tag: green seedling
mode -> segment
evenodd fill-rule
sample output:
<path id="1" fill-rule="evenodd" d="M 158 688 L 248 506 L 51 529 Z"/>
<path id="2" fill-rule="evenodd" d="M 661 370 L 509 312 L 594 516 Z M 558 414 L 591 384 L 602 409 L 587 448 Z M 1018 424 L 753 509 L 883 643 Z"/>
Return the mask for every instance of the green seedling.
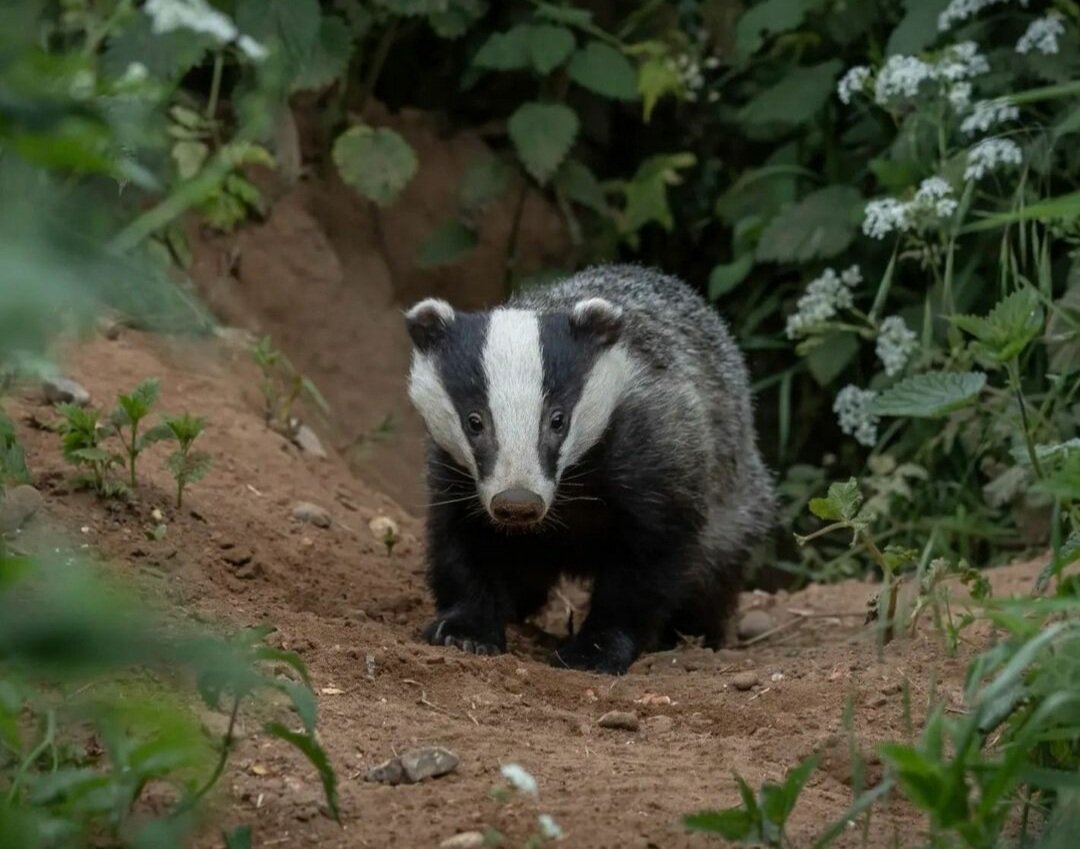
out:
<path id="1" fill-rule="evenodd" d="M 76 485 L 92 489 L 101 497 L 116 497 L 126 494 L 127 488 L 123 483 L 110 479 L 113 469 L 124 464 L 124 457 L 102 446 L 103 441 L 116 433 L 115 428 L 109 422 L 102 422 L 97 411 L 83 408 L 73 404 L 59 404 L 56 408 L 62 417 L 59 428 L 62 440 L 62 448 L 65 459 L 83 471 L 75 478 Z"/>
<path id="2" fill-rule="evenodd" d="M 176 508 L 182 509 L 184 491 L 188 484 L 202 479 L 208 471 L 212 461 L 210 455 L 204 452 L 191 450 L 195 440 L 203 431 L 205 424 L 205 418 L 185 414 L 177 417 L 166 418 L 164 423 L 179 446 L 167 459 L 167 466 L 177 483 L 177 493 Z"/>
<path id="3" fill-rule="evenodd" d="M 302 394 L 309 398 L 325 416 L 329 413 L 329 405 L 312 381 L 298 371 L 281 351 L 275 348 L 269 336 L 264 336 L 257 341 L 252 350 L 253 357 L 261 372 L 260 389 L 263 398 L 265 419 L 270 429 L 292 437 L 296 427 L 293 415 L 293 408 Z"/>
<path id="4" fill-rule="evenodd" d="M 30 479 L 25 459 L 25 454 L 17 439 L 13 424 L 4 414 L 0 412 L 0 495 L 6 485 L 25 483 Z"/>
<path id="5" fill-rule="evenodd" d="M 129 486 L 133 489 L 137 486 L 136 465 L 139 454 L 147 447 L 153 443 L 171 438 L 172 433 L 166 425 L 160 424 L 140 434 L 140 424 L 150 413 L 160 394 L 160 380 L 153 378 L 142 382 L 131 393 L 118 395 L 118 405 L 110 417 L 110 421 L 124 445 L 129 473 Z"/>

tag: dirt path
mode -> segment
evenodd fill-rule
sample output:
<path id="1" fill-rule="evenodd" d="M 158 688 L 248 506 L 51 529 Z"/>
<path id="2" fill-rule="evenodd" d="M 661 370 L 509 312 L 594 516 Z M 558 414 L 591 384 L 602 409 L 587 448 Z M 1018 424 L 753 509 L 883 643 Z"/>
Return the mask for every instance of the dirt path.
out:
<path id="1" fill-rule="evenodd" d="M 746 650 L 686 650 L 644 657 L 624 679 L 552 669 L 544 663 L 548 640 L 515 632 L 507 656 L 480 659 L 418 643 L 416 634 L 431 612 L 422 582 L 421 524 L 348 474 L 344 462 L 311 460 L 263 426 L 255 400 L 256 376 L 244 353 L 224 346 L 194 353 L 129 331 L 115 341 L 96 339 L 70 354 L 70 371 L 102 405 L 148 376 L 163 380 L 163 410 L 202 413 L 210 420 L 202 446 L 216 457 L 212 474 L 190 490 L 190 510 L 173 512 L 158 447 L 143 463 L 145 484 L 134 505 L 105 504 L 69 489 L 56 435 L 23 425 L 21 435 L 50 516 L 75 535 L 151 582 L 198 618 L 240 625 L 275 623 L 281 643 L 305 657 L 319 691 L 320 733 L 341 779 L 342 827 L 322 815 L 314 771 L 284 748 L 255 734 L 245 737 L 219 794 L 222 824 L 253 823 L 258 847 L 433 847 L 456 832 L 493 826 L 495 805 L 487 796 L 504 762 L 519 762 L 538 778 L 540 807 L 513 802 L 498 825 L 521 844 L 538 811 L 551 813 L 568 834 L 563 845 L 578 847 L 701 847 L 719 844 L 679 828 L 679 816 L 700 807 L 731 805 L 738 799 L 733 770 L 753 784 L 777 778 L 808 753 L 823 749 L 827 757 L 797 807 L 790 832 L 795 845 L 805 845 L 851 801 L 842 715 L 847 698 L 853 699 L 857 733 L 868 753 L 879 739 L 905 736 L 903 682 L 908 681 L 915 722 L 924 714 L 935 676 L 938 697 L 959 706 L 965 660 L 981 641 L 948 659 L 932 629 L 897 641 L 878 659 L 873 635 L 860 616 L 875 586 L 854 582 L 775 596 L 746 594 L 743 606 L 766 606 L 780 624 L 798 618 L 802 622 Z M 462 757 L 456 774 L 417 785 L 392 787 L 362 781 L 367 768 L 418 743 L 444 745 Z M 897 829 L 905 843 L 916 841 L 919 820 L 898 803 L 874 820 L 866 846 L 891 847 Z M 372 538 L 367 522 L 380 511 L 397 519 L 405 536 L 391 559 Z M 1026 591 L 1038 569 L 1037 562 L 994 571 L 995 592 Z M 290 518 L 294 502 L 311 500 L 332 512 L 336 523 L 326 531 Z M 608 710 L 633 711 L 642 721 L 637 732 L 599 728 L 596 720 Z M 155 506 L 165 511 L 169 533 L 157 542 L 142 532 Z M 49 411 L 26 398 L 11 405 L 10 413 L 22 421 Z M 735 689 L 735 676 L 748 671 L 757 678 L 750 690 Z M 839 845 L 862 846 L 862 832 L 852 830 Z"/>

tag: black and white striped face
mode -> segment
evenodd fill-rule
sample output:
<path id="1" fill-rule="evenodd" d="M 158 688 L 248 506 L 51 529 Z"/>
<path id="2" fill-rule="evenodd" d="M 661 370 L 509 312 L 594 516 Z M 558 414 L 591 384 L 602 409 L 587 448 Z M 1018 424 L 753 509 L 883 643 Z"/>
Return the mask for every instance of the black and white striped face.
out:
<path id="1" fill-rule="evenodd" d="M 496 524 L 525 525 L 541 522 L 554 501 L 561 475 L 600 440 L 622 395 L 633 378 L 633 361 L 619 341 L 622 324 L 622 310 L 604 299 L 578 301 L 571 312 L 538 312 L 509 308 L 480 313 L 460 313 L 440 299 L 422 300 L 405 314 L 414 349 L 408 392 L 435 442 L 474 478 L 481 503 Z"/>

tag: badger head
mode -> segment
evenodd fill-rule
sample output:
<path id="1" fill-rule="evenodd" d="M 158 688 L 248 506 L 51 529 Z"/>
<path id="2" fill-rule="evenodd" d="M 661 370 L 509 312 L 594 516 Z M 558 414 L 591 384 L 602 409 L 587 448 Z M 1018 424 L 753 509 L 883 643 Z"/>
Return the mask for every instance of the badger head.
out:
<path id="1" fill-rule="evenodd" d="M 406 312 L 406 325 L 414 345 L 409 384 L 410 399 L 426 423 L 430 436 L 474 481 L 479 499 L 494 524 L 513 528 L 541 523 L 553 504 L 562 474 L 601 439 L 624 390 L 633 379 L 633 361 L 620 340 L 624 319 L 621 309 L 605 299 L 592 298 L 579 301 L 568 311 L 550 312 L 505 308 L 476 313 L 457 312 L 445 301 L 427 298 Z"/>

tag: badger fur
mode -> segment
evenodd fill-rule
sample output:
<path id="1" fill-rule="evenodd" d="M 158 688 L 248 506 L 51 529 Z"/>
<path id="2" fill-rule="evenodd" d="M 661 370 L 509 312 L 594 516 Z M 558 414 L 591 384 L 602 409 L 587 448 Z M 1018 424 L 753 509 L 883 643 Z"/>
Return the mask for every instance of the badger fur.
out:
<path id="1" fill-rule="evenodd" d="M 580 272 L 548 288 L 526 291 L 492 312 L 463 313 L 438 298 L 421 301 L 405 314 L 414 347 L 408 394 L 429 429 L 428 576 L 438 615 L 423 633 L 429 642 L 483 654 L 505 651 L 505 626 L 538 611 L 561 574 L 592 579 L 591 610 L 581 629 L 551 659 L 557 665 L 620 674 L 643 652 L 680 634 L 703 636 L 710 646 L 720 643 L 737 594 L 742 563 L 774 519 L 772 481 L 757 448 L 745 362 L 721 319 L 698 294 L 677 279 L 635 266 L 604 266 Z"/>

